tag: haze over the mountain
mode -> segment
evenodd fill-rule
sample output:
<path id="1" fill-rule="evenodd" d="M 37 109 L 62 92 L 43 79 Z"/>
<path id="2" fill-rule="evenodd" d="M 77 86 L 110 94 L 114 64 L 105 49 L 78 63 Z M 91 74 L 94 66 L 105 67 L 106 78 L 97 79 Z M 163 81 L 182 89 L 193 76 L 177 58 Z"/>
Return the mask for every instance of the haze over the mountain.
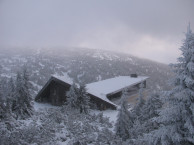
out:
<path id="1" fill-rule="evenodd" d="M 23 49 L 18 50 L 18 49 L 7 51 L 5 52 L 1 50 L 0 65 L 0 70 L 1 77 L 6 77 L 15 76 L 18 70 L 19 72 L 21 68 L 24 64 L 28 67 L 30 74 L 30 79 L 32 84 L 33 96 L 37 93 L 50 77 L 52 75 L 67 75 L 72 78 L 77 82 L 81 82 L 88 83 L 110 78 L 121 75 L 129 75 L 133 73 L 137 73 L 139 75 L 143 75 L 151 77 L 148 79 L 147 88 L 152 89 L 164 89 L 164 90 L 168 88 L 167 84 L 167 80 L 173 75 L 168 65 L 163 64 L 148 60 L 135 57 L 131 55 L 113 52 L 100 50 L 81 48 L 77 52 L 77 49 L 69 48 L 71 49 L 56 48 L 58 49 L 33 49 L 29 50 Z"/>
<path id="2" fill-rule="evenodd" d="M 193 28 L 194 21 L 193 17 L 194 11 L 193 7 L 194 1 L 192 0 L 148 0 L 144 1 L 128 0 L 124 1 L 112 0 L 91 0 L 76 1 L 68 0 L 16 0 L 0 0 L 0 49 L 12 47 L 45 47 L 68 46 L 90 48 L 122 52 L 164 63 L 171 63 L 176 62 L 176 58 L 180 55 L 179 47 L 184 36 L 185 29 L 189 22 L 191 23 L 191 28 Z"/>

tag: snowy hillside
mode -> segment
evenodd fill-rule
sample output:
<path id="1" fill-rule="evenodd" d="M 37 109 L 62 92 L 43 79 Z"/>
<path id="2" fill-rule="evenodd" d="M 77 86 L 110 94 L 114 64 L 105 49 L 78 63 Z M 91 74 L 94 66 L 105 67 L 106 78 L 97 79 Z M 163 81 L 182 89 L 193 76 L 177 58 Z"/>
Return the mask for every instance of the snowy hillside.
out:
<path id="1" fill-rule="evenodd" d="M 0 73 L 1 77 L 6 77 L 15 76 L 24 64 L 29 68 L 31 84 L 32 84 L 33 96 L 37 93 L 50 77 L 52 75 L 68 75 L 77 82 L 82 81 L 80 82 L 89 83 L 121 75 L 129 75 L 133 73 L 137 73 L 139 75 L 144 75 L 149 76 L 148 83 L 147 87 L 151 89 L 167 89 L 168 87 L 166 82 L 172 75 L 172 73 L 167 65 L 143 59 L 138 58 L 130 55 L 112 52 L 99 50 L 89 49 L 81 49 L 78 52 L 77 49 L 47 49 L 27 50 L 23 49 L 17 50 L 7 50 L 5 51 L 1 50 L 0 65 Z"/>

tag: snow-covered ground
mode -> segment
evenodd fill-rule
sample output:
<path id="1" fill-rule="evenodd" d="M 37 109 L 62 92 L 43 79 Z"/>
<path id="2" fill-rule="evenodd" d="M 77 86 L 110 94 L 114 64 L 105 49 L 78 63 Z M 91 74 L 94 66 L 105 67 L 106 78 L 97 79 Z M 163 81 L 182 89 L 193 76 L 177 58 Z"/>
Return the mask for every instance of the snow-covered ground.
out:
<path id="1" fill-rule="evenodd" d="M 118 110 L 106 110 L 104 111 L 103 112 L 104 116 L 110 117 L 109 118 L 111 122 L 112 120 L 115 124 L 115 122 L 117 118 Z"/>
<path id="2" fill-rule="evenodd" d="M 35 111 L 38 111 L 36 112 L 43 110 L 49 109 L 50 108 L 54 108 L 52 109 L 56 108 L 56 109 L 60 107 L 56 106 L 54 106 L 48 103 L 42 103 L 34 102 L 33 104 Z"/>
<path id="3" fill-rule="evenodd" d="M 91 115 L 92 113 L 96 114 L 103 113 L 103 116 L 108 117 L 110 121 L 111 122 L 115 123 L 117 117 L 118 111 L 119 110 L 106 110 L 102 111 L 96 110 L 92 110 L 90 111 Z M 44 110 L 51 108 L 55 109 L 54 108 L 58 109 L 59 108 L 58 106 L 54 106 L 48 103 L 42 103 L 34 102 L 34 108 L 36 112 L 37 110 L 37 112 L 46 109 Z"/>
<path id="4" fill-rule="evenodd" d="M 118 112 L 118 110 L 105 110 L 103 111 L 93 110 L 89 113 L 95 113 L 96 114 L 103 113 L 103 116 L 108 117 L 111 123 L 112 121 L 113 125 L 115 124 Z"/>
<path id="5" fill-rule="evenodd" d="M 50 112 L 56 112 L 54 111 L 55 109 L 57 110 L 63 107 L 58 106 L 54 106 L 50 104 L 46 103 L 42 103 L 34 102 L 33 105 L 37 115 L 23 123 L 24 123 L 24 126 L 28 126 L 28 124 L 33 123 L 34 119 L 32 118 L 34 118 L 38 119 L 35 121 L 37 125 L 41 126 L 44 122 L 41 118 L 44 116 L 43 114 L 45 114 L 45 117 L 50 117 L 45 120 L 47 120 L 55 118 L 57 119 L 58 117 L 61 118 L 61 114 L 60 113 L 58 114 L 53 114 Z M 68 128 L 68 123 L 64 124 L 54 124 L 61 127 L 60 130 L 56 131 L 55 134 L 56 144 L 61 145 L 67 145 L 71 142 L 73 138 L 76 138 Z M 96 110 L 92 110 L 90 111 L 91 117 L 94 115 L 93 114 L 99 115 L 97 114 L 103 113 L 103 117 L 107 117 L 112 125 L 112 127 L 109 126 L 108 129 L 114 132 L 114 125 L 116 121 L 118 112 L 118 110 L 106 110 L 102 111 Z M 77 117 L 78 120 L 73 120 L 77 118 L 75 116 L 75 118 L 70 115 L 71 116 L 66 115 L 71 118 L 66 118 L 62 119 L 62 120 L 67 122 L 69 119 L 71 120 L 69 125 L 75 127 L 76 125 L 77 123 L 78 127 L 78 128 L 76 127 L 79 131 L 80 126 L 81 127 L 79 123 L 80 122 L 85 124 L 85 122 L 82 122 L 83 120 L 82 116 L 81 118 Z M 100 118 L 96 117 L 98 118 L 92 121 L 92 118 L 91 118 L 92 124 L 94 124 L 90 126 L 97 127 L 98 127 L 101 129 L 108 127 L 106 125 L 108 124 L 101 124 L 98 126 L 99 123 L 98 120 Z M 49 111 L 51 116 L 47 115 L 49 114 Z M 80 115 L 78 111 L 78 116 Z M 66 111 L 65 115 L 67 113 Z M 71 123 L 72 121 L 72 125 Z"/>

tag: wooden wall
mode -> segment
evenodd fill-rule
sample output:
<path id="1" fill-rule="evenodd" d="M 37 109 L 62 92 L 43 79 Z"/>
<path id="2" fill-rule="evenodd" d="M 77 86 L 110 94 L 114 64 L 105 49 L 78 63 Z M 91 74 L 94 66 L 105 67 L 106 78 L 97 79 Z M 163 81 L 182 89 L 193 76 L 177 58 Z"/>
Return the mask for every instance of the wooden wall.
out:
<path id="1" fill-rule="evenodd" d="M 95 105 L 96 105 L 97 109 L 102 110 L 111 109 L 116 110 L 117 108 L 117 107 L 99 98 L 91 94 L 87 94 L 90 96 L 90 102 Z"/>
<path id="2" fill-rule="evenodd" d="M 40 98 L 40 102 L 51 103 L 53 105 L 62 105 L 66 100 L 66 92 L 70 89 L 70 85 L 65 83 L 57 82 L 59 81 L 52 80 L 49 85 L 45 88 L 41 94 Z"/>
<path id="3" fill-rule="evenodd" d="M 126 88 L 128 92 L 129 97 L 130 96 L 138 93 L 140 88 L 140 84 L 142 84 L 140 83 L 138 84 L 137 84 L 128 88 Z M 110 94 L 107 94 L 107 98 L 110 100 L 114 99 L 118 99 L 121 98 L 122 94 L 122 91 L 125 89 L 121 90 L 118 92 Z M 144 81 L 143 84 L 144 84 L 144 88 L 146 88 L 146 81 Z"/>
<path id="4" fill-rule="evenodd" d="M 57 82 L 53 82 L 55 81 L 51 82 L 50 86 L 50 90 L 49 101 L 52 105 L 61 105 L 65 103 L 63 102 L 67 102 L 66 101 L 67 96 L 66 98 L 66 92 L 69 91 L 70 87 L 69 85 L 63 84 L 63 85 Z"/>

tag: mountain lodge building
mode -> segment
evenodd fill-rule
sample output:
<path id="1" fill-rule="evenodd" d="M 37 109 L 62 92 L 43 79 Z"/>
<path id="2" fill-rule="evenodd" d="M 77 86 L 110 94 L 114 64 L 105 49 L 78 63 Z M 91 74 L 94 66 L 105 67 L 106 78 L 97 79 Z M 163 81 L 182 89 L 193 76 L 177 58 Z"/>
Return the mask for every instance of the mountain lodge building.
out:
<path id="1" fill-rule="evenodd" d="M 86 85 L 86 90 L 88 94 L 90 97 L 90 101 L 95 104 L 96 104 L 96 106 L 99 110 L 112 109 L 117 110 L 117 105 L 111 101 L 117 98 L 121 98 L 122 92 L 126 88 L 129 93 L 129 95 L 132 95 L 138 92 L 141 83 L 143 83 L 145 88 L 146 86 L 146 80 L 149 78 L 145 76 L 138 76 L 134 74 L 135 75 L 127 76 L 120 76 L 100 81 L 87 84 Z M 40 102 L 50 103 L 53 105 L 63 105 L 66 100 L 66 93 L 70 88 L 73 83 L 73 81 L 66 77 L 58 76 L 52 76 L 40 91 L 35 98 L 35 101 Z"/>

